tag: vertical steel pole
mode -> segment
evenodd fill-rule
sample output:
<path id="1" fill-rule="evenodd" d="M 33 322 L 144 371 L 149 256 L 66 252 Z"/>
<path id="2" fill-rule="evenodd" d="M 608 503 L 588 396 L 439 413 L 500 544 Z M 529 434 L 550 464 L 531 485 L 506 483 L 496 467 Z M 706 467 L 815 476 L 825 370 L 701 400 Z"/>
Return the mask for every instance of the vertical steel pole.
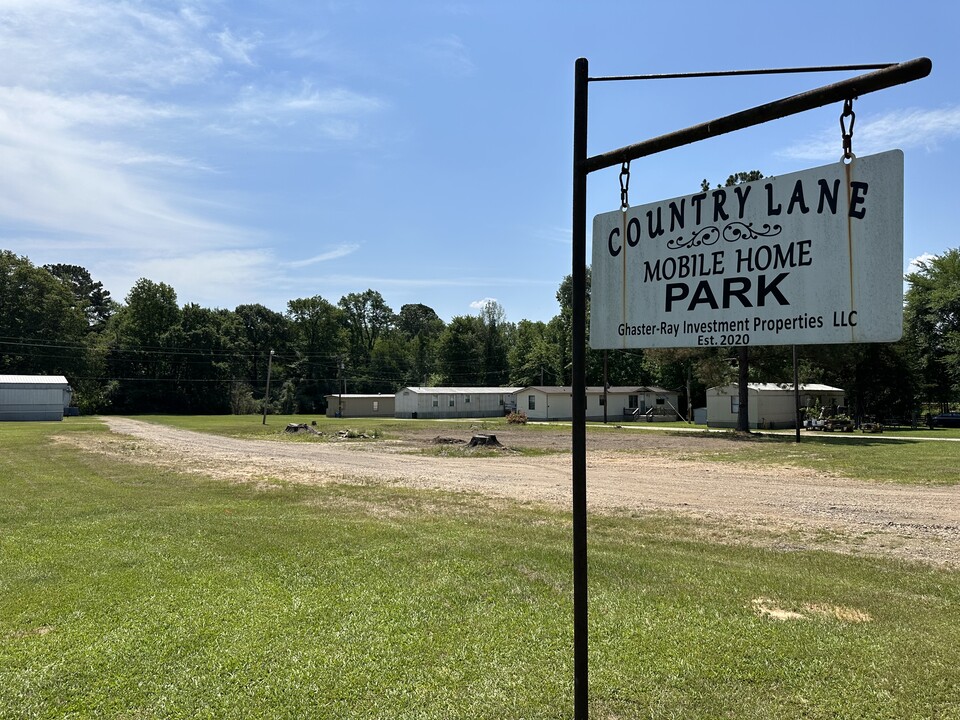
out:
<path id="1" fill-rule="evenodd" d="M 795 443 L 801 443 L 801 424 L 800 401 L 798 378 L 798 367 L 797 346 L 793 345 L 792 350 L 793 372 L 793 376 L 795 403 L 795 414 L 796 434 Z"/>
<path id="2" fill-rule="evenodd" d="M 603 381 L 604 385 L 603 392 L 603 401 L 604 405 L 603 420 L 604 424 L 607 424 L 608 420 L 607 408 L 608 398 L 608 351 L 604 349 L 604 360 Z"/>
<path id="3" fill-rule="evenodd" d="M 266 386 L 263 408 L 263 417 L 262 424 L 265 425 L 266 421 L 267 409 L 269 401 L 270 378 L 272 366 L 272 358 L 274 354 L 274 350 L 269 350 L 268 363 L 268 368 Z"/>
<path id="4" fill-rule="evenodd" d="M 572 239 L 572 484 L 574 600 L 574 720 L 588 720 L 588 649 L 587 540 L 585 363 L 586 357 L 586 225 L 588 82 L 588 62 L 586 58 L 578 58 L 575 67 L 573 185 Z"/>

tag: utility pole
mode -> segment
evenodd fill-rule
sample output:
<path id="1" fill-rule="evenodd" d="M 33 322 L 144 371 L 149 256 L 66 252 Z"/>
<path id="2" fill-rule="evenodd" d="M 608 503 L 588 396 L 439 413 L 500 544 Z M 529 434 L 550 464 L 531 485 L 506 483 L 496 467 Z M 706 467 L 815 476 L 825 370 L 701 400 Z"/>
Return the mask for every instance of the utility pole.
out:
<path id="1" fill-rule="evenodd" d="M 268 363 L 268 368 L 265 394 L 263 404 L 263 417 L 262 424 L 265 425 L 266 423 L 267 408 L 269 403 L 270 381 L 272 365 L 272 359 L 274 355 L 274 350 L 269 350 Z"/>
<path id="2" fill-rule="evenodd" d="M 338 362 L 338 410 L 336 416 L 341 419 L 342 416 L 342 407 L 343 381 L 344 362 L 341 357 Z"/>
<path id="3" fill-rule="evenodd" d="M 795 443 L 801 443 L 801 433 L 800 431 L 801 425 L 800 399 L 798 377 L 798 369 L 797 346 L 793 344 L 792 349 L 793 375 L 795 410 L 795 424 L 796 428 Z"/>
<path id="4" fill-rule="evenodd" d="M 737 430 L 750 433 L 749 417 L 748 363 L 749 357 L 748 349 L 745 345 L 738 348 L 738 401 L 739 407 L 737 423 Z"/>
<path id="5" fill-rule="evenodd" d="M 608 398 L 608 389 L 609 385 L 608 380 L 608 351 L 604 349 L 604 357 L 603 380 L 604 385 L 603 392 L 604 410 L 603 415 L 604 419 L 603 420 L 604 424 L 607 424 L 608 418 L 607 414 L 608 412 L 607 406 Z"/>

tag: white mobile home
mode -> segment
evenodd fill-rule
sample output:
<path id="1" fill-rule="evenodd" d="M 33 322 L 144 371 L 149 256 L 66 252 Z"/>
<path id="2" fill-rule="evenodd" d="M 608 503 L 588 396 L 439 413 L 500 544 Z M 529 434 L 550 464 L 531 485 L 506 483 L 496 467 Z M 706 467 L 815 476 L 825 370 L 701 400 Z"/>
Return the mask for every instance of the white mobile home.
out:
<path id="1" fill-rule="evenodd" d="M 400 418 L 421 418 L 419 419 L 502 417 L 516 408 L 516 392 L 521 389 L 517 387 L 405 387 L 395 394 L 395 417 Z"/>
<path id="2" fill-rule="evenodd" d="M 72 389 L 64 376 L 8 375 L 0 375 L 0 421 L 62 421 L 65 408 L 69 406 L 72 398 Z"/>
<path id="3" fill-rule="evenodd" d="M 395 410 L 395 396 L 380 394 L 333 394 L 325 396 L 327 405 L 326 414 L 327 418 L 340 417 L 346 418 L 365 417 L 384 417 L 393 418 Z"/>
<path id="4" fill-rule="evenodd" d="M 792 383 L 748 383 L 748 420 L 750 428 L 796 428 L 795 394 Z M 737 384 L 707 388 L 707 427 L 736 428 L 739 409 L 739 396 Z M 845 393 L 842 389 L 820 384 L 800 384 L 799 389 L 801 407 L 832 407 L 843 406 Z"/>
<path id="5" fill-rule="evenodd" d="M 607 419 L 619 422 L 626 420 L 677 420 L 679 414 L 677 410 L 678 396 L 675 392 L 652 386 L 616 386 L 608 388 L 605 396 L 602 386 L 586 387 L 586 417 L 590 420 L 603 420 L 605 406 Z M 568 386 L 531 386 L 520 389 L 517 395 L 517 409 L 533 420 L 568 420 L 572 418 L 572 388 Z"/>

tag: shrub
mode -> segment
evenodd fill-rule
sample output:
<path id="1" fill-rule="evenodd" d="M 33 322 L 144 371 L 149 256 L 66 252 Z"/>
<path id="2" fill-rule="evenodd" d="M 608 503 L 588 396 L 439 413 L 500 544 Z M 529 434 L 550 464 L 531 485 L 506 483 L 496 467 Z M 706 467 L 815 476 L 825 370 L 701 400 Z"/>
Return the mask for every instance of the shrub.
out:
<path id="1" fill-rule="evenodd" d="M 526 424 L 528 420 L 527 416 L 524 412 L 520 411 L 514 411 L 509 414 L 506 419 L 509 424 Z"/>

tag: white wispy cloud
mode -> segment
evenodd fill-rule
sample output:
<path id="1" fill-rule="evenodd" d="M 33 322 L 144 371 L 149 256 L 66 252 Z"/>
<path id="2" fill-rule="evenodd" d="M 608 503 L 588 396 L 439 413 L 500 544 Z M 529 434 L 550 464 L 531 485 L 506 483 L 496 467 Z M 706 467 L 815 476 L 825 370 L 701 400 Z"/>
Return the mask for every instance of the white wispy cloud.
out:
<path id="1" fill-rule="evenodd" d="M 909 260 L 907 272 L 909 273 L 918 272 L 921 268 L 921 264 L 927 264 L 938 256 L 934 254 L 930 253 L 924 253 Z"/>
<path id="2" fill-rule="evenodd" d="M 441 74 L 456 77 L 465 77 L 473 74 L 476 68 L 466 46 L 458 35 L 449 35 L 444 37 L 433 39 L 413 49 L 430 67 Z"/>
<path id="3" fill-rule="evenodd" d="M 108 287 L 116 300 L 122 301 L 128 291 L 138 279 L 144 277 L 164 282 L 176 290 L 179 303 L 195 302 L 206 307 L 220 307 L 231 308 L 251 301 L 251 297 L 267 297 L 272 289 L 283 281 L 283 277 L 276 269 L 275 259 L 271 251 L 256 249 L 211 250 L 158 257 L 144 257 L 134 253 L 121 253 L 98 265 L 96 277 Z"/>
<path id="4" fill-rule="evenodd" d="M 258 45 L 262 38 L 262 33 L 256 33 L 250 37 L 236 37 L 228 27 L 221 32 L 215 35 L 224 54 L 231 58 L 235 61 L 242 64 L 251 66 L 255 64 L 251 57 L 251 53 Z"/>
<path id="5" fill-rule="evenodd" d="M 552 227 L 537 228 L 533 231 L 537 239 L 550 243 L 570 246 L 572 242 L 572 234 L 569 227 L 552 226 Z"/>
<path id="6" fill-rule="evenodd" d="M 288 262 L 284 263 L 284 267 L 297 268 L 301 268 L 325 262 L 347 256 L 358 250 L 360 246 L 357 244 L 344 244 L 327 252 L 302 260 Z"/>
<path id="7" fill-rule="evenodd" d="M 281 284 L 284 267 L 264 245 L 266 238 L 239 224 L 240 202 L 229 203 L 201 181 L 215 171 L 215 162 L 204 156 L 203 134 L 213 127 L 258 128 L 258 138 L 274 129 L 303 124 L 328 139 L 351 140 L 362 132 L 357 119 L 382 107 L 376 98 L 341 87 L 324 88 L 306 79 L 298 83 L 284 75 L 282 87 L 271 86 L 275 78 L 258 72 L 258 54 L 268 50 L 265 36 L 240 30 L 225 20 L 225 5 L 219 1 L 0 0 L 0 168 L 0 226 L 0 244 L 24 242 L 31 253 L 85 250 L 87 261 L 98 262 L 98 276 L 120 292 L 139 277 L 155 277 L 171 284 L 192 300 L 215 302 L 213 289 L 236 288 L 247 296 L 260 283 Z M 356 247 L 344 246 L 285 267 L 305 267 L 353 252 Z M 233 138 L 243 143 L 253 135 L 238 130 Z M 293 140 L 302 146 L 315 136 Z"/>
<path id="8" fill-rule="evenodd" d="M 557 282 L 555 278 L 541 280 L 517 277 L 513 278 L 505 276 L 440 278 L 436 277 L 403 277 L 344 275 L 337 275 L 322 279 L 336 282 L 342 285 L 361 287 L 409 288 L 452 287 L 462 287 L 466 286 L 477 287 L 521 286 L 540 285 L 555 287 Z"/>
<path id="9" fill-rule="evenodd" d="M 212 131 L 247 141 L 258 141 L 264 133 L 271 135 L 297 128 L 306 135 L 340 143 L 354 142 L 363 135 L 363 119 L 379 111 L 384 105 L 379 98 L 339 87 L 320 89 L 305 79 L 297 89 L 266 87 L 255 85 L 246 86 L 238 94 L 234 102 L 209 126 Z"/>
<path id="10" fill-rule="evenodd" d="M 469 305 L 470 308 L 476 310 L 481 310 L 485 309 L 488 305 L 493 304 L 497 304 L 498 302 L 496 298 L 487 297 L 482 299 L 471 302 Z"/>
<path id="11" fill-rule="evenodd" d="M 3 21 L 0 25 L 0 44 L 4 49 L 4 62 L 0 68 L 0 84 L 15 85 L 26 82 L 46 86 L 75 85 L 106 77 L 117 83 L 130 83 L 155 88 L 197 83 L 217 71 L 223 61 L 210 45 L 202 30 L 202 14 L 195 5 L 186 5 L 181 9 L 126 2 L 105 2 L 101 0 L 5 0 Z"/>
<path id="12" fill-rule="evenodd" d="M 231 109 L 233 115 L 256 120 L 268 120 L 280 123 L 304 114 L 311 115 L 350 116 L 377 111 L 383 105 L 378 99 L 342 88 L 318 89 L 305 81 L 298 91 L 279 90 L 252 86 L 245 87 Z"/>
<path id="13" fill-rule="evenodd" d="M 936 149 L 940 143 L 960 137 L 960 106 L 938 109 L 907 109 L 890 112 L 880 116 L 856 121 L 853 134 L 853 151 L 859 155 L 866 155 L 894 148 L 923 148 L 929 150 Z M 839 158 L 841 146 L 839 128 L 835 127 L 781 150 L 779 156 L 804 160 L 826 160 Z"/>
<path id="14" fill-rule="evenodd" d="M 125 127 L 135 129 L 147 123 L 172 116 L 167 108 L 153 108 L 129 98 L 98 93 L 68 96 L 14 88 L 0 88 L 0 167 L 0 215 L 10 222 L 87 238 L 98 238 L 104 248 L 142 244 L 146 247 L 175 240 L 197 248 L 244 241 L 243 233 L 225 223 L 211 220 L 184 206 L 175 189 L 164 185 L 161 178 L 144 176 L 135 171 L 135 166 L 162 163 L 196 169 L 189 160 L 102 138 L 112 137 Z"/>
<path id="15" fill-rule="evenodd" d="M 18 117 L 31 123 L 39 129 L 54 130 L 83 127 L 108 128 L 123 126 L 140 126 L 155 122 L 185 117 L 191 114 L 183 108 L 167 103 L 150 103 L 127 95 L 101 91 L 74 92 L 33 89 L 21 86 L 0 86 L 0 111 L 5 111 L 12 117 Z"/>

